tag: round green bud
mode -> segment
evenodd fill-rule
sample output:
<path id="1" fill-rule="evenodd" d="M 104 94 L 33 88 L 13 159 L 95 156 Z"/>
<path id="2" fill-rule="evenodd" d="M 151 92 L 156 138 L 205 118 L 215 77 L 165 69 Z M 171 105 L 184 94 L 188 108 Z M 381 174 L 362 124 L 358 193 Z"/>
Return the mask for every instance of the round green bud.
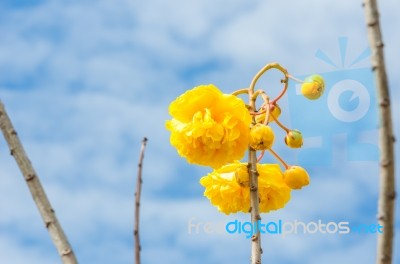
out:
<path id="1" fill-rule="evenodd" d="M 301 148 L 303 144 L 303 138 L 301 132 L 298 130 L 295 129 L 288 132 L 285 138 L 285 144 L 291 148 Z"/>
<path id="2" fill-rule="evenodd" d="M 304 80 L 304 82 L 301 87 L 301 92 L 306 98 L 311 100 L 315 100 L 319 98 L 323 95 L 325 88 L 325 82 L 322 76 L 320 75 L 315 74 L 310 76 Z"/>

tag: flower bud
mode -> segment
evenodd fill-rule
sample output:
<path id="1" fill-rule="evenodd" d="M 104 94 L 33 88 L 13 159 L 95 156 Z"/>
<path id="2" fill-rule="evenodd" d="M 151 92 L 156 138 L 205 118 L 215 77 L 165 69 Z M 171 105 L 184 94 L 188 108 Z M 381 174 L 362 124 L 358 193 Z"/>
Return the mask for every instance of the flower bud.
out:
<path id="1" fill-rule="evenodd" d="M 301 148 L 303 144 L 303 138 L 301 132 L 298 130 L 295 129 L 288 132 L 285 138 L 285 144 L 291 148 Z"/>
<path id="2" fill-rule="evenodd" d="M 272 147 L 272 145 L 274 141 L 274 134 L 272 128 L 266 125 L 262 124 L 257 124 L 251 128 L 250 133 L 250 147 L 256 150 L 264 150 Z"/>
<path id="3" fill-rule="evenodd" d="M 312 75 L 305 79 L 305 80 L 301 87 L 301 92 L 306 98 L 311 100 L 315 100 L 321 97 L 324 91 L 325 87 L 325 83 L 323 77 L 319 75 Z"/>
<path id="4" fill-rule="evenodd" d="M 245 165 L 238 167 L 235 171 L 235 175 L 236 181 L 240 186 L 244 187 L 248 187 L 249 185 L 249 177 L 248 170 L 246 165 Z"/>
<path id="5" fill-rule="evenodd" d="M 305 186 L 309 184 L 310 180 L 310 178 L 306 170 L 303 168 L 299 166 L 291 166 L 284 172 L 283 173 L 284 180 L 286 184 L 286 185 L 292 189 L 300 189 Z"/>
<path id="6" fill-rule="evenodd" d="M 273 122 L 276 119 L 278 119 L 281 113 L 281 109 L 280 109 L 279 105 L 275 104 L 274 105 L 270 105 L 270 109 L 269 122 Z M 266 117 L 266 113 L 262 113 L 264 114 L 258 115 L 256 117 L 256 122 L 259 123 L 264 123 L 264 121 Z"/>

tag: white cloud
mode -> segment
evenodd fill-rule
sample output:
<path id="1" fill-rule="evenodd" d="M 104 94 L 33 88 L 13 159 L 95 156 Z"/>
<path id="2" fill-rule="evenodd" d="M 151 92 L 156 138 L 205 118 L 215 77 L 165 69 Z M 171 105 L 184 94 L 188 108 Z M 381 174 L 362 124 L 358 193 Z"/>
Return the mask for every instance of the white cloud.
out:
<path id="1" fill-rule="evenodd" d="M 33 264 L 54 264 L 57 258 L 54 253 L 49 252 L 29 244 L 29 241 L 25 244 L 22 243 L 15 238 L 15 236 L 9 235 L 0 235 L 0 249 L 2 253 L 2 262 L 7 263 L 24 264 L 28 263 Z"/>

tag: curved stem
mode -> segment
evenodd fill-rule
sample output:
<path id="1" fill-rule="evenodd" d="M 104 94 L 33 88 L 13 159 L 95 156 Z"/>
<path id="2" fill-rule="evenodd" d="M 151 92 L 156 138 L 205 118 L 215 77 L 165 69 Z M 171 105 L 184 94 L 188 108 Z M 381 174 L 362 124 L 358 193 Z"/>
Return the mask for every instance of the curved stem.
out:
<path id="1" fill-rule="evenodd" d="M 271 115 L 275 121 L 277 125 L 281 127 L 282 129 L 286 131 L 286 133 L 289 133 L 290 131 L 290 129 L 289 129 L 285 126 L 279 121 L 278 122 L 278 118 L 277 118 L 273 115 Z"/>
<path id="2" fill-rule="evenodd" d="M 281 81 L 286 84 L 284 86 L 284 87 L 280 94 L 274 99 L 272 100 L 271 104 L 276 104 L 277 101 L 281 99 L 286 92 L 288 87 L 288 77 L 286 73 L 285 75 L 285 79 Z"/>
<path id="3" fill-rule="evenodd" d="M 297 78 L 289 74 L 288 73 L 288 78 L 289 78 L 295 81 L 300 83 L 304 83 L 304 81 Z"/>
<path id="4" fill-rule="evenodd" d="M 265 96 L 265 91 L 261 90 L 258 90 L 254 92 L 251 99 L 252 101 L 253 99 L 256 100 L 259 95 L 263 95 L 264 94 Z"/>
<path id="5" fill-rule="evenodd" d="M 288 80 L 291 79 L 297 82 L 301 83 L 305 82 L 304 81 L 297 78 L 287 73 L 285 73 L 285 79 L 281 81 L 286 84 L 284 86 L 284 87 L 280 94 L 274 99 L 272 100 L 271 104 L 275 105 L 277 101 L 281 99 L 286 92 L 288 88 Z"/>
<path id="6" fill-rule="evenodd" d="M 265 103 L 266 107 L 266 113 L 265 118 L 263 123 L 266 125 L 268 125 L 271 112 L 270 109 L 269 98 L 265 93 L 261 95 Z"/>
<path id="7" fill-rule="evenodd" d="M 286 76 L 288 75 L 287 70 L 277 63 L 270 63 L 263 67 L 254 77 L 251 83 L 249 88 L 248 88 L 250 93 L 251 90 L 251 94 L 253 94 L 255 85 L 259 78 L 267 71 L 273 68 L 278 70 L 282 72 L 285 76 L 284 82 L 285 80 L 287 84 L 288 77 Z"/>
<path id="8" fill-rule="evenodd" d="M 242 94 L 247 94 L 248 92 L 248 88 L 242 88 L 244 89 L 240 89 L 233 92 L 232 95 L 236 96 Z"/>
<path id="9" fill-rule="evenodd" d="M 286 169 L 290 168 L 289 167 L 285 161 L 274 151 L 272 149 L 268 149 L 268 150 L 275 158 L 279 160 L 280 164 L 281 162 L 282 164 L 285 168 Z"/>
<path id="10" fill-rule="evenodd" d="M 257 159 L 257 162 L 260 162 L 263 157 L 264 157 L 265 151 L 266 150 L 263 150 L 260 155 Z"/>

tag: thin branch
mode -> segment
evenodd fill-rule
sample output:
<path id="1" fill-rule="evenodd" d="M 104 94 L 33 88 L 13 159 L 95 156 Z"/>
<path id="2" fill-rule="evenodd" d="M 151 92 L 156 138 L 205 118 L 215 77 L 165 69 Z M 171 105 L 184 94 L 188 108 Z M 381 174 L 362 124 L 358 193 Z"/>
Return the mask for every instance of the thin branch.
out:
<path id="1" fill-rule="evenodd" d="M 257 162 L 256 151 L 249 146 L 249 159 L 248 166 L 250 182 L 250 195 L 251 217 L 251 221 L 254 225 L 255 222 L 258 226 L 259 221 L 261 221 L 261 217 L 259 207 L 259 200 L 258 181 Z M 262 252 L 261 243 L 261 236 L 260 231 L 257 227 L 257 231 L 251 238 L 251 264 L 261 264 L 261 256 Z"/>
<path id="2" fill-rule="evenodd" d="M 33 199 L 39 211 L 47 229 L 61 259 L 63 264 L 74 264 L 78 263 L 73 251 L 60 224 L 40 182 L 39 178 L 26 154 L 9 117 L 2 102 L 0 100 L 0 127 L 7 142 L 12 156 L 13 156 L 16 161 L 19 168 L 23 175 L 31 193 Z"/>
<path id="3" fill-rule="evenodd" d="M 145 136 L 142 141 L 142 145 L 141 147 L 139 160 L 138 167 L 137 182 L 136 186 L 135 199 L 135 221 L 134 226 L 135 248 L 135 262 L 136 264 L 140 264 L 140 253 L 141 249 L 139 232 L 140 208 L 140 202 L 142 183 L 142 171 L 144 155 L 147 139 Z"/>
<path id="4" fill-rule="evenodd" d="M 250 194 L 251 220 L 253 224 L 256 223 L 257 227 L 261 217 L 259 207 L 259 201 L 258 178 L 259 174 L 257 171 L 257 154 L 255 150 L 249 147 L 249 158 L 248 165 L 250 185 Z M 256 84 L 259 78 L 266 72 L 271 69 L 276 69 L 282 72 L 285 77 L 284 81 L 285 85 L 283 92 L 277 98 L 272 101 L 274 104 L 286 91 L 287 87 L 288 77 L 287 70 L 277 63 L 271 63 L 266 65 L 254 76 L 248 89 L 249 98 L 249 102 L 250 112 L 256 112 L 256 92 L 254 90 Z M 259 228 L 257 228 L 256 233 L 252 235 L 251 242 L 251 264 L 261 264 L 261 256 L 262 252 L 261 243 L 261 236 Z M 252 119 L 252 127 L 256 122 L 255 117 L 253 114 Z M 269 108 L 269 101 L 267 106 Z M 267 115 L 266 118 L 270 118 Z"/>
<path id="5" fill-rule="evenodd" d="M 395 189 L 394 147 L 394 138 L 391 113 L 389 88 L 385 66 L 383 48 L 384 46 L 380 27 L 378 6 L 377 5 L 377 0 L 365 0 L 363 4 L 365 9 L 365 14 L 368 32 L 369 41 L 372 52 L 372 69 L 375 75 L 377 95 L 379 104 L 380 134 L 379 140 L 380 154 L 380 185 L 378 207 L 378 218 L 379 224 L 383 226 L 383 234 L 378 235 L 377 252 L 376 264 L 391 264 L 393 253 L 394 221 Z"/>

